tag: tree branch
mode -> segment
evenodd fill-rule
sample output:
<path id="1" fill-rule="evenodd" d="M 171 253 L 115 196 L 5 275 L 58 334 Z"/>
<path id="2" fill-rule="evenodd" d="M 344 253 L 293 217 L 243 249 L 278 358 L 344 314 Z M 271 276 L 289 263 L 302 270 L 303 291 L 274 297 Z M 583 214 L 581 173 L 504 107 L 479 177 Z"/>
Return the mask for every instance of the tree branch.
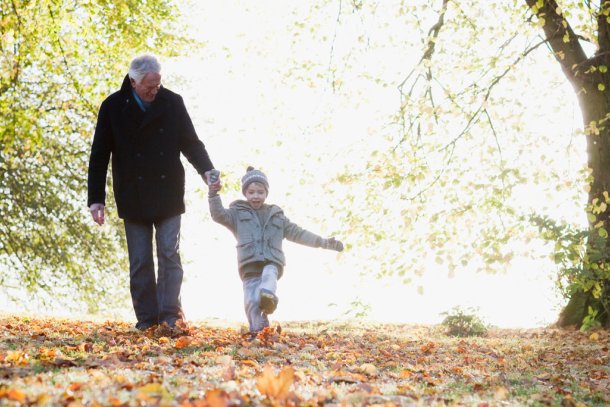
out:
<path id="1" fill-rule="evenodd" d="M 599 53 L 603 53 L 607 52 L 610 48 L 610 26 L 608 22 L 608 16 L 607 14 L 610 9 L 610 2 L 605 0 L 600 0 L 600 8 L 597 13 L 598 37 Z"/>
<path id="2" fill-rule="evenodd" d="M 96 109 L 89 101 L 86 96 L 82 90 L 81 85 L 75 77 L 71 70 L 66 57 L 66 53 L 64 49 L 59 35 L 59 31 L 57 29 L 56 34 L 56 41 L 62 57 L 62 61 L 66 69 L 66 72 L 72 84 L 78 95 L 81 99 L 87 108 L 90 112 L 95 113 Z M 52 9 L 51 5 L 48 6 L 49 13 L 55 26 L 57 27 L 56 17 Z"/>
<path id="3" fill-rule="evenodd" d="M 500 74 L 493 78 L 489 85 L 486 87 L 486 91 L 482 101 L 477 109 L 468 121 L 466 125 L 458 135 L 440 150 L 444 150 L 453 145 L 465 134 L 466 134 L 473 124 L 476 123 L 477 119 L 483 111 L 491 95 L 493 89 L 510 71 L 514 67 L 530 53 L 532 52 L 540 46 L 547 43 L 547 40 L 543 40 L 529 48 L 516 58 L 514 62 L 510 65 Z"/>
<path id="4" fill-rule="evenodd" d="M 434 54 L 436 42 L 441 29 L 444 24 L 444 18 L 449 0 L 444 0 L 440 10 L 437 22 L 432 26 L 428 32 L 426 48 L 420 60 L 416 66 L 420 65 L 426 60 L 430 60 Z M 408 81 L 417 68 L 414 68 L 405 78 L 398 86 L 399 91 L 403 96 L 403 92 L 402 90 L 407 81 Z M 413 87 L 411 87 L 409 94 L 413 91 Z"/>
<path id="5" fill-rule="evenodd" d="M 578 37 L 567 20 L 561 13 L 561 9 L 555 0 L 545 0 L 542 2 L 535 0 L 524 0 L 532 11 L 543 23 L 543 29 L 547 40 L 566 76 L 573 84 L 577 84 L 583 81 L 584 66 L 588 59 L 579 41 Z"/>

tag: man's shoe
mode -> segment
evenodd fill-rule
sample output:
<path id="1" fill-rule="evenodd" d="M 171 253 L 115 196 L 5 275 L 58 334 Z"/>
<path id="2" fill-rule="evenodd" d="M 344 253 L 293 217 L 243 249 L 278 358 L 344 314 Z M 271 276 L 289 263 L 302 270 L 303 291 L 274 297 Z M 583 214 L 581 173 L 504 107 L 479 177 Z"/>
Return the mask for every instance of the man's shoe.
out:
<path id="1" fill-rule="evenodd" d="M 159 324 L 155 323 L 139 322 L 138 322 L 135 327 L 137 330 L 142 331 L 146 331 L 151 328 L 154 327 L 155 327 Z"/>
<path id="2" fill-rule="evenodd" d="M 279 301 L 278 297 L 270 291 L 266 289 L 261 289 L 260 294 L 260 302 L 259 306 L 262 312 L 268 315 L 272 314 L 275 310 Z"/>

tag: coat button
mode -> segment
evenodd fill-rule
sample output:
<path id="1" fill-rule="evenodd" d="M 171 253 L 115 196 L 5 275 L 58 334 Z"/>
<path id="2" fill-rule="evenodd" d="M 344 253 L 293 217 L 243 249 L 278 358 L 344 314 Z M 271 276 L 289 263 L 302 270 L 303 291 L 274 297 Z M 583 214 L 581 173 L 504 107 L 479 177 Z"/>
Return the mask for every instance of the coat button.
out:
<path id="1" fill-rule="evenodd" d="M 164 131 L 163 127 L 162 129 L 161 127 L 159 130 L 160 133 L 163 133 Z"/>
<path id="2" fill-rule="evenodd" d="M 164 154 L 164 152 L 160 152 L 160 156 L 163 156 Z"/>
<path id="3" fill-rule="evenodd" d="M 167 177 L 165 175 L 161 175 L 161 179 L 165 179 Z"/>
<path id="4" fill-rule="evenodd" d="M 142 176 L 138 176 L 138 178 L 137 176 L 138 180 L 142 180 Z"/>
<path id="5" fill-rule="evenodd" d="M 136 157 L 139 157 L 137 158 L 141 157 L 141 153 L 136 153 Z"/>

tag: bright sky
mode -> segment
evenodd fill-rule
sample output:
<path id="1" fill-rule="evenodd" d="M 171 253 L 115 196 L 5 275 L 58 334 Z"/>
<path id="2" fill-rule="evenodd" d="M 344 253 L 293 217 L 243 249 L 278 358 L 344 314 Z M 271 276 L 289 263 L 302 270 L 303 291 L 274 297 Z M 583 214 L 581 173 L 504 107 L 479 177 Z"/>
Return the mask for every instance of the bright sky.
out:
<path id="1" fill-rule="evenodd" d="M 388 117 L 397 109 L 398 97 L 395 87 L 380 88 L 358 83 L 350 95 L 332 93 L 325 74 L 317 80 L 295 80 L 294 60 L 310 61 L 314 70 L 328 65 L 330 58 L 329 43 L 320 44 L 298 37 L 294 43 L 286 28 L 303 20 L 308 11 L 305 2 L 275 2 L 205 1 L 195 2 L 189 14 L 198 28 L 197 34 L 207 44 L 204 49 L 165 65 L 165 85 L 183 95 L 201 137 L 206 144 L 215 164 L 223 173 L 225 183 L 237 183 L 249 163 L 264 170 L 270 179 L 271 189 L 268 201 L 282 206 L 290 218 L 302 227 L 325 236 L 333 231 L 325 225 L 333 223 L 328 209 L 330 203 L 322 193 L 321 184 L 351 159 L 347 151 L 370 148 L 376 144 L 375 135 L 388 123 Z M 285 273 L 278 286 L 279 306 L 272 321 L 347 318 L 364 309 L 373 320 L 418 323 L 438 323 L 444 317 L 440 314 L 456 306 L 479 308 L 478 314 L 493 325 L 509 327 L 529 327 L 552 323 L 557 317 L 561 302 L 552 282 L 554 267 L 548 260 L 519 259 L 507 275 L 462 273 L 452 278 L 433 268 L 414 285 L 404 285 L 397 279 L 378 280 L 359 276 L 358 259 L 366 259 L 366 253 L 359 252 L 358 247 L 339 255 L 286 242 L 285 246 L 288 262 Z M 199 179 L 191 169 L 187 189 L 191 191 L 184 221 L 182 250 L 186 278 L 183 288 L 183 303 L 189 319 L 220 318 L 244 322 L 241 284 L 236 271 L 235 241 L 231 233 L 210 219 Z M 558 127 L 575 128 L 574 107 L 571 98 L 567 110 L 557 112 L 552 120 Z M 371 67 L 383 73 L 384 66 L 409 63 L 399 55 L 389 56 L 386 49 L 381 65 L 378 54 L 372 54 Z M 229 190 L 222 193 L 225 205 L 241 197 L 237 191 Z M 328 16 L 324 29 L 333 36 L 336 14 Z M 351 236 L 337 236 L 348 243 Z M 369 34 L 374 37 L 373 28 L 367 27 Z"/>

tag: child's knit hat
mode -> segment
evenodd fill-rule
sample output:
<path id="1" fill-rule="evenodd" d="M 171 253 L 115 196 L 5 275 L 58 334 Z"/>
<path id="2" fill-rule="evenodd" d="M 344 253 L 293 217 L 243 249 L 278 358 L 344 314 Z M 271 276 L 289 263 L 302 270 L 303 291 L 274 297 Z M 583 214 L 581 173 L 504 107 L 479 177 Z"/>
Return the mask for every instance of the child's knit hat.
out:
<path id="1" fill-rule="evenodd" d="M 241 183 L 242 181 L 242 193 L 244 193 L 249 185 L 254 182 L 260 182 L 263 186 L 268 194 L 269 188 L 269 184 L 266 175 L 262 171 L 255 169 L 251 166 L 248 166 L 246 174 L 242 178 Z"/>

